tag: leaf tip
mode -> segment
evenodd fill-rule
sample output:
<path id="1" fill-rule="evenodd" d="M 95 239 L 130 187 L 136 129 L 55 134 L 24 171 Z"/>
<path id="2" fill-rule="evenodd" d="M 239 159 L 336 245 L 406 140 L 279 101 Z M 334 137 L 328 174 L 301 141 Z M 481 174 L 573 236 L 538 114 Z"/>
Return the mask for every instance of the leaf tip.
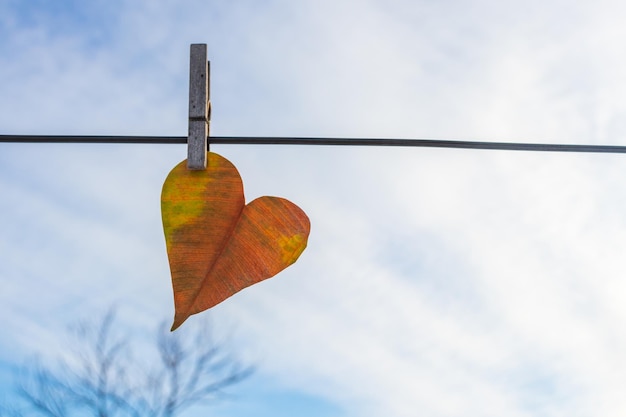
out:
<path id="1" fill-rule="evenodd" d="M 174 321 L 170 330 L 172 332 L 174 331 L 182 325 L 185 320 L 189 317 L 188 315 L 184 315 L 176 314 L 174 320 Z"/>

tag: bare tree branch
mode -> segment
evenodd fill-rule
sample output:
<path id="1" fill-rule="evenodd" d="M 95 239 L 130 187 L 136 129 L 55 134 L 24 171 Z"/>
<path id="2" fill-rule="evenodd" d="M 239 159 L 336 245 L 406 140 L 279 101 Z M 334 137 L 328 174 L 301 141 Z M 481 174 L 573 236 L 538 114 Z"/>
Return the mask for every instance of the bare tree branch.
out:
<path id="1" fill-rule="evenodd" d="M 36 361 L 21 374 L 16 391 L 22 399 L 23 409 L 0 410 L 0 416 L 17 417 L 43 416 L 48 417 L 65 417 L 90 415 L 96 417 L 176 417 L 191 406 L 204 404 L 216 400 L 225 389 L 238 383 L 252 374 L 253 368 L 241 364 L 227 353 L 225 348 L 212 339 L 208 326 L 198 326 L 194 338 L 185 338 L 183 332 L 170 333 L 164 323 L 158 329 L 155 342 L 156 362 L 132 360 L 131 340 L 121 335 L 115 323 L 117 314 L 111 309 L 99 322 L 84 322 L 75 327 L 75 354 L 58 360 L 55 364 L 45 366 Z"/>

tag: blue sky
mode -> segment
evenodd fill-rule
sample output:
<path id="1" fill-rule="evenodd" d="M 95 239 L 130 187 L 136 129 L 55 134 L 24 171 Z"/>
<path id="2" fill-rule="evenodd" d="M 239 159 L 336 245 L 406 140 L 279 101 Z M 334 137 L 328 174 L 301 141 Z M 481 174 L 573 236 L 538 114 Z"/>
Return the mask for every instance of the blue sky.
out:
<path id="1" fill-rule="evenodd" d="M 623 243 L 626 232 L 626 188 L 623 184 L 623 155 L 580 155 L 423 149 L 239 146 L 216 145 L 211 149 L 232 161 L 241 173 L 248 201 L 263 194 L 287 197 L 305 210 L 313 223 L 308 247 L 298 262 L 276 277 L 241 292 L 213 309 L 210 316 L 218 331 L 230 336 L 237 351 L 257 364 L 258 374 L 235 390 L 238 400 L 221 403 L 201 415 L 242 416 L 464 416 L 621 416 L 626 406 L 626 320 Z M 365 0 L 269 1 L 0 1 L 0 134 L 70 134 L 185 135 L 189 43 L 208 43 L 212 72 L 212 135 L 390 137 L 600 144 L 626 144 L 625 6 L 618 2 Z M 11 368 L 37 353 L 53 356 L 61 350 L 68 322 L 97 316 L 115 302 L 128 327 L 143 331 L 174 315 L 158 198 L 167 172 L 186 156 L 185 146 L 1 144 L 0 151 L 0 311 L 4 321 L 0 335 L 0 384 L 7 385 Z"/>

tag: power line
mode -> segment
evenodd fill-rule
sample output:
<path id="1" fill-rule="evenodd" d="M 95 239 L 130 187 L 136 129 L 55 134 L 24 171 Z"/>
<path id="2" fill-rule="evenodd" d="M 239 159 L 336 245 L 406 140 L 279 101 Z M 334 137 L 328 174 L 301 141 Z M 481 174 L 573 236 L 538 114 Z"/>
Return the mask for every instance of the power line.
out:
<path id="1" fill-rule="evenodd" d="M 626 146 L 600 145 L 566 144 L 523 143 L 421 139 L 371 138 L 338 138 L 290 137 L 241 137 L 211 136 L 207 139 L 209 144 L 244 145 L 298 145 L 339 146 L 381 146 L 404 147 L 450 148 L 465 149 L 521 151 L 597 153 L 626 153 Z M 78 136 L 56 135 L 0 135 L 0 143 L 57 143 L 80 144 L 187 144 L 187 137 L 183 136 Z"/>

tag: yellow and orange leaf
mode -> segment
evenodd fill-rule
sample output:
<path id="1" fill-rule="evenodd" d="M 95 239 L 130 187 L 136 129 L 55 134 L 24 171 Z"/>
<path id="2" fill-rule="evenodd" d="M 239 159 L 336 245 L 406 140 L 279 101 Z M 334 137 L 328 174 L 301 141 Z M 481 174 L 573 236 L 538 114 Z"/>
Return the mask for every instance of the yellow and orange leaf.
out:
<path id="1" fill-rule="evenodd" d="M 299 207 L 285 199 L 277 197 L 260 197 L 245 205 L 242 182 L 238 171 L 228 160 L 214 153 L 208 153 L 208 166 L 206 170 L 198 171 L 188 170 L 184 160 L 170 172 L 164 183 L 161 199 L 162 217 L 170 266 L 174 296 L 175 316 L 172 331 L 180 326 L 189 316 L 211 308 L 242 289 L 273 276 L 295 262 L 306 247 L 310 226 L 309 219 Z"/>

